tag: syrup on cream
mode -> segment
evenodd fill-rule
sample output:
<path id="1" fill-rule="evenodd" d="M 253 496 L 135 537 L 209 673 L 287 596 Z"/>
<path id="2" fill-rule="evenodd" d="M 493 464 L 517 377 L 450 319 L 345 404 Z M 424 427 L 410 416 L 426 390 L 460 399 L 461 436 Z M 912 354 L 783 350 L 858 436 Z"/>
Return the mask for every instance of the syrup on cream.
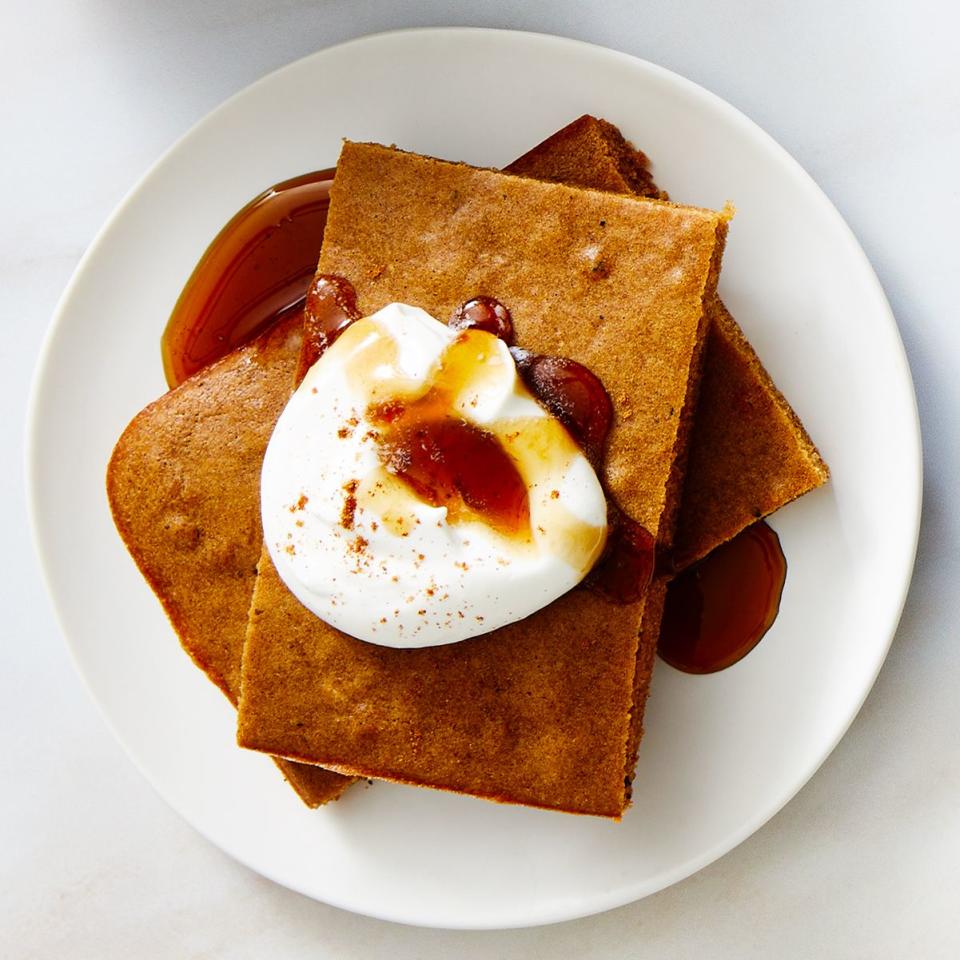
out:
<path id="1" fill-rule="evenodd" d="M 265 540 L 278 573 L 297 598 L 320 618 L 350 635 L 385 646 L 418 647 L 458 642 L 526 617 L 571 589 L 586 576 L 603 552 L 607 533 L 607 506 L 603 488 L 591 464 L 560 421 L 543 408 L 526 387 L 505 341 L 477 327 L 456 330 L 414 307 L 394 303 L 373 315 L 350 324 L 310 367 L 277 424 L 263 464 L 261 501 Z"/>

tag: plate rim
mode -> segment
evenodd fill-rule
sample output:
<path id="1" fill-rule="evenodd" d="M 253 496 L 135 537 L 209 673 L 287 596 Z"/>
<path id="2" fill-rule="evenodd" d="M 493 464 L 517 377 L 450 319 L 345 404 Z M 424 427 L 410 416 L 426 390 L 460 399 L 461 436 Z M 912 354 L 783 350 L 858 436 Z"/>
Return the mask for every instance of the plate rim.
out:
<path id="1" fill-rule="evenodd" d="M 126 754 L 162 800 L 205 839 L 254 872 L 310 898 L 355 913 L 393 922 L 452 930 L 508 929 L 537 926 L 590 916 L 643 899 L 690 876 L 722 857 L 764 826 L 808 783 L 846 734 L 874 686 L 897 631 L 911 585 L 919 539 L 923 492 L 923 446 L 917 398 L 909 363 L 897 322 L 879 279 L 849 224 L 815 180 L 783 146 L 739 109 L 696 82 L 644 58 L 587 41 L 540 32 L 481 27 L 430 26 L 381 31 L 323 47 L 271 71 L 232 94 L 190 126 L 141 175 L 112 210 L 80 258 L 53 311 L 34 368 L 26 414 L 23 468 L 30 532 L 43 584 L 72 662 L 98 712 Z M 908 422 L 914 466 L 912 502 L 904 506 L 904 518 L 910 521 L 911 539 L 903 553 L 898 594 L 882 642 L 876 646 L 874 662 L 859 675 L 863 686 L 846 719 L 814 762 L 783 790 L 777 801 L 707 850 L 659 875 L 655 883 L 623 884 L 613 890 L 586 895 L 574 908 L 568 902 L 530 912 L 523 920 L 470 922 L 431 915 L 429 905 L 415 918 L 384 909 L 366 909 L 337 896 L 321 899 L 313 892 L 221 845 L 180 811 L 141 762 L 97 696 L 66 624 L 65 613 L 53 588 L 51 564 L 43 538 L 39 485 L 40 465 L 41 402 L 51 383 L 50 357 L 59 334 L 66 323 L 74 291 L 105 240 L 134 198 L 148 186 L 155 172 L 217 115 L 277 76 L 336 50 L 391 39 L 444 34 L 451 38 L 475 36 L 504 37 L 565 47 L 578 53 L 613 59 L 646 70 L 708 104 L 775 154 L 784 168 L 839 229 L 851 254 L 859 259 L 867 282 L 893 338 L 895 357 L 911 406 Z"/>

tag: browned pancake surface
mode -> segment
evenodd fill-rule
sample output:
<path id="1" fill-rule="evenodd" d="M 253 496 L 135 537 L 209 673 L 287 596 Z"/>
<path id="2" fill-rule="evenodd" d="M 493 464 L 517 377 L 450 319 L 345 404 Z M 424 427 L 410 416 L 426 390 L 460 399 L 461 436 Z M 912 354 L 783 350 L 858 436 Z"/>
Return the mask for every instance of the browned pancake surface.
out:
<path id="1" fill-rule="evenodd" d="M 117 528 L 145 578 L 158 596 L 187 652 L 234 704 L 238 701 L 242 647 L 262 539 L 259 505 L 259 475 L 263 455 L 274 424 L 288 398 L 301 341 L 299 321 L 290 321 L 198 374 L 145 408 L 128 426 L 115 447 L 107 472 L 107 493 Z M 337 795 L 350 781 L 327 771 L 281 761 L 283 772 L 308 805 L 317 805 Z"/>
<path id="2" fill-rule="evenodd" d="M 702 557 L 753 522 L 827 481 L 828 470 L 800 421 L 774 383 L 737 324 L 719 299 L 711 303 L 704 369 L 673 548 L 673 562 L 678 569 Z M 584 115 L 505 168 L 509 171 L 540 179 L 656 198 L 666 197 L 653 181 L 646 156 L 627 142 L 615 126 L 604 120 Z"/>
<path id="3" fill-rule="evenodd" d="M 319 270 L 344 275 L 355 284 L 363 314 L 400 300 L 446 319 L 463 300 L 481 293 L 508 303 L 522 347 L 580 360 L 601 377 L 618 407 L 605 467 L 605 480 L 624 508 L 666 543 L 671 530 L 660 520 L 676 497 L 674 464 L 684 445 L 683 415 L 699 372 L 698 353 L 704 333 L 704 302 L 713 295 L 726 224 L 715 212 L 536 182 L 362 144 L 347 144 L 340 158 Z M 612 606 L 586 590 L 575 590 L 534 615 L 484 637 L 441 648 L 398 650 L 366 644 L 337 632 L 304 609 L 285 588 L 265 555 L 255 594 L 245 650 L 238 740 L 243 745 L 353 773 L 462 791 L 503 800 L 618 817 L 626 801 L 624 773 L 632 743 L 638 640 L 644 605 Z"/>
<path id="4" fill-rule="evenodd" d="M 690 442 L 688 467 L 674 541 L 673 560 L 678 570 L 690 564 L 758 520 L 829 480 L 829 470 L 793 409 L 773 382 L 735 320 L 718 299 L 711 306 L 700 398 Z"/>
<path id="5" fill-rule="evenodd" d="M 647 156 L 627 142 L 615 125 L 605 120 L 586 115 L 567 125 L 505 168 L 506 172 L 569 185 L 637 195 L 657 199 L 668 199 L 667 194 L 659 189 L 654 181 Z"/>

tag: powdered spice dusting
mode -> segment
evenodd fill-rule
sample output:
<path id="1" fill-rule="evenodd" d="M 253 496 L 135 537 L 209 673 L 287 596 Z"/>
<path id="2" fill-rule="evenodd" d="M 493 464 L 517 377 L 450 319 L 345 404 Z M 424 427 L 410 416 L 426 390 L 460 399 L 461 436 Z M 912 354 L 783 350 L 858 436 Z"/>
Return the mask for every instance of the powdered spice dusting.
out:
<path id="1" fill-rule="evenodd" d="M 357 505 L 356 492 L 359 484 L 359 480 L 353 479 L 343 485 L 343 489 L 346 494 L 341 513 L 341 526 L 345 529 L 350 530 L 354 528 L 355 516 Z"/>

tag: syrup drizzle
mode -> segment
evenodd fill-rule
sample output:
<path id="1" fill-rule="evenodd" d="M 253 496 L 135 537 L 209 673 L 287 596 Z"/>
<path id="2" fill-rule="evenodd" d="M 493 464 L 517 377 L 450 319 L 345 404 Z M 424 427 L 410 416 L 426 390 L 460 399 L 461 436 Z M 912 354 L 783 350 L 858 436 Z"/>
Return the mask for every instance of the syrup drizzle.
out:
<path id="1" fill-rule="evenodd" d="M 715 672 L 736 663 L 755 647 L 776 619 L 786 574 L 786 562 L 776 533 L 764 521 L 752 525 L 677 576 L 669 583 L 657 651 L 663 660 L 684 672 L 702 674 Z"/>
<path id="2" fill-rule="evenodd" d="M 486 296 L 479 296 L 466 301 L 458 307 L 448 322 L 448 326 L 456 330 L 476 329 L 492 334 L 512 347 L 515 341 L 515 335 L 510 311 L 496 299 Z"/>
<path id="3" fill-rule="evenodd" d="M 518 369 L 526 385 L 546 409 L 566 427 L 596 469 L 602 464 L 604 449 L 613 421 L 613 408 L 612 403 L 600 379 L 582 364 L 566 358 L 535 354 L 513 347 L 511 351 Z"/>
<path id="4" fill-rule="evenodd" d="M 192 272 L 172 312 L 160 342 L 167 384 L 173 387 L 206 366 L 256 337 L 275 321 L 301 311 L 314 272 L 327 217 L 333 170 L 324 170 L 297 177 L 272 186 L 241 209 L 218 234 Z"/>
<path id="5" fill-rule="evenodd" d="M 337 275 L 327 275 L 319 274 L 311 281 L 305 297 L 303 329 L 304 335 L 295 383 L 300 383 L 309 368 L 349 325 L 360 318 L 354 286 L 344 278 Z"/>
<path id="6" fill-rule="evenodd" d="M 592 589 L 612 603 L 625 604 L 637 602 L 642 598 L 648 587 L 653 575 L 655 563 L 655 541 L 652 535 L 645 527 L 628 517 L 608 494 L 608 540 L 604 552 L 584 582 L 586 586 Z"/>
<path id="7" fill-rule="evenodd" d="M 527 487 L 514 462 L 494 435 L 459 417 L 450 416 L 448 401 L 437 391 L 430 391 L 423 397 L 409 403 L 395 401 L 376 405 L 367 411 L 370 419 L 382 429 L 378 445 L 380 458 L 389 472 L 401 479 L 425 502 L 436 507 L 447 506 L 449 522 L 456 523 L 464 506 L 506 536 L 528 539 L 530 527 L 530 513 Z"/>

